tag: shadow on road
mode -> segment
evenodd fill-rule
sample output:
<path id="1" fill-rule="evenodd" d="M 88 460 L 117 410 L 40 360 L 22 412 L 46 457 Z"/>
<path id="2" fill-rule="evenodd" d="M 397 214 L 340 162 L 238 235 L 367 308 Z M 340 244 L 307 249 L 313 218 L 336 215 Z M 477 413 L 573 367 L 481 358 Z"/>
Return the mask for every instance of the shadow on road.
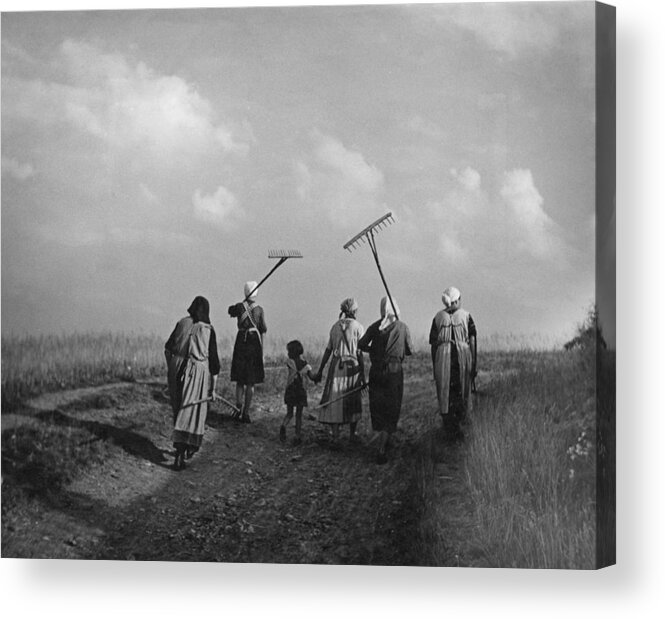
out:
<path id="1" fill-rule="evenodd" d="M 161 466 L 167 466 L 165 455 L 171 452 L 159 448 L 148 438 L 134 431 L 132 427 L 124 428 L 101 422 L 78 419 L 68 415 L 59 410 L 40 412 L 36 417 L 41 420 L 61 426 L 76 428 L 82 428 L 94 435 L 96 439 L 91 440 L 110 440 L 131 455 L 147 460 L 152 463 Z"/>

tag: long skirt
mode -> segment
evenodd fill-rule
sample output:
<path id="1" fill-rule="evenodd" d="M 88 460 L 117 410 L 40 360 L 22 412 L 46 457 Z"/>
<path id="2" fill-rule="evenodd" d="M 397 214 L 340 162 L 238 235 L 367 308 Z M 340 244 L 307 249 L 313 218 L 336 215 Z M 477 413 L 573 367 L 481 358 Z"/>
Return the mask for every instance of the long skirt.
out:
<path id="1" fill-rule="evenodd" d="M 254 331 L 244 331 L 240 330 L 237 334 L 234 346 L 231 367 L 231 381 L 244 385 L 262 383 L 265 377 L 263 361 L 263 353 L 261 340 L 259 334 Z"/>
<path id="2" fill-rule="evenodd" d="M 321 403 L 335 401 L 319 410 L 318 421 L 322 423 L 337 424 L 345 424 L 359 421 L 362 414 L 362 398 L 360 390 L 345 397 L 343 395 L 360 386 L 360 368 L 356 361 L 348 360 L 343 362 L 338 358 L 334 358 L 331 362 L 324 387 Z"/>
<path id="3" fill-rule="evenodd" d="M 167 365 L 167 378 L 168 388 L 173 414 L 173 419 L 175 423 L 179 411 L 181 407 L 183 386 L 184 370 L 186 366 L 186 357 L 166 353 Z"/>
<path id="4" fill-rule="evenodd" d="M 469 403 L 471 363 L 472 359 L 470 347 L 465 344 L 443 343 L 436 350 L 434 362 L 434 378 L 436 383 L 439 408 L 439 413 L 444 416 L 450 414 L 461 419 L 467 412 Z"/>
<path id="5" fill-rule="evenodd" d="M 386 364 L 372 364 L 369 375 L 369 401 L 372 429 L 378 431 L 395 432 L 400 414 L 403 395 L 403 371 L 401 363 L 397 360 Z"/>
<path id="6" fill-rule="evenodd" d="M 210 376 L 207 360 L 201 361 L 196 361 L 189 359 L 184 374 L 182 406 L 177 415 L 172 436 L 173 444 L 177 447 L 182 446 L 192 451 L 196 451 L 201 446 L 204 432 L 208 406 L 207 401 L 194 405 L 188 406 L 188 403 L 206 398 L 209 392 Z"/>

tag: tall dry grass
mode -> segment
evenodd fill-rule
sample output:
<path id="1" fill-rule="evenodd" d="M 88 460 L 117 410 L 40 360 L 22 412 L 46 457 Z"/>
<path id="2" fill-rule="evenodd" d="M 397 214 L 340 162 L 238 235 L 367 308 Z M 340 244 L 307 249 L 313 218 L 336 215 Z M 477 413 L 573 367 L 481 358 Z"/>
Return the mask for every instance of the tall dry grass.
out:
<path id="1" fill-rule="evenodd" d="M 588 351 L 538 353 L 524 351 L 490 356 L 487 365 L 511 370 L 495 374 L 490 383 L 483 386 L 484 396 L 476 397 L 467 432 L 466 444 L 462 447 L 464 484 L 473 505 L 473 523 L 469 545 L 480 550 L 486 564 L 496 567 L 591 569 L 595 567 L 596 519 L 595 483 L 595 357 Z M 441 563 L 445 553 L 445 533 L 436 530 L 428 534 L 434 542 L 433 563 Z M 444 505 L 432 505 L 428 519 L 444 528 L 447 516 Z"/>
<path id="2" fill-rule="evenodd" d="M 131 380 L 138 376 L 148 376 L 163 372 L 164 363 L 163 350 L 164 341 L 157 336 L 113 333 L 77 333 L 68 335 L 12 336 L 2 337 L 2 405 L 11 409 L 16 406 L 25 398 L 49 391 L 122 380 Z"/>
<path id="3" fill-rule="evenodd" d="M 165 362 L 163 352 L 165 338 L 157 335 L 107 332 L 103 333 L 75 333 L 59 335 L 21 336 L 2 336 L 2 410 L 14 410 L 23 400 L 46 392 L 102 384 L 110 382 L 165 375 Z M 270 337 L 265 339 L 264 354 L 266 367 L 283 368 L 286 358 L 286 339 Z M 326 340 L 311 338 L 303 342 L 306 350 L 306 358 L 312 363 L 317 364 L 325 347 Z M 218 337 L 218 348 L 222 364 L 222 372 L 227 374 L 234 343 L 231 337 Z"/>

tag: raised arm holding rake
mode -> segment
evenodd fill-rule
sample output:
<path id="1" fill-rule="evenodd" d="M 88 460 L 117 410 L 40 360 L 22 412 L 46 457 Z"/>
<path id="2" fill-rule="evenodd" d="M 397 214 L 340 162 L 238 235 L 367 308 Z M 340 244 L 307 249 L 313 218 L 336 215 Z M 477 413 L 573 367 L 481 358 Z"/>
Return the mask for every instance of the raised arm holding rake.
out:
<path id="1" fill-rule="evenodd" d="M 240 421 L 246 423 L 252 422 L 249 414 L 255 385 L 264 381 L 265 376 L 263 360 L 263 336 L 267 331 L 263 309 L 255 302 L 257 283 L 249 280 L 244 286 L 245 300 L 229 307 L 228 312 L 230 316 L 237 319 L 238 331 L 234 346 L 231 368 L 231 381 L 236 383 L 236 405 L 240 412 L 238 416 Z"/>
<path id="2" fill-rule="evenodd" d="M 279 260 L 263 278 L 260 282 L 250 281 L 244 285 L 244 301 L 229 307 L 228 312 L 230 316 L 237 319 L 238 332 L 234 347 L 231 370 L 231 381 L 236 383 L 236 405 L 241 412 L 237 416 L 241 422 L 251 423 L 249 413 L 254 391 L 254 385 L 264 381 L 263 351 L 263 336 L 267 330 L 264 317 L 263 309 L 255 303 L 258 288 L 283 264 L 289 259 L 296 258 L 303 258 L 301 252 L 296 250 L 269 250 L 268 258 Z"/>
<path id="3" fill-rule="evenodd" d="M 395 311 L 399 312 L 396 301 L 383 296 L 380 305 L 380 319 L 370 325 L 358 344 L 362 351 L 369 353 L 371 364 L 369 375 L 369 400 L 372 429 L 379 434 L 379 445 L 376 463 L 383 464 L 387 462 L 387 452 L 391 435 L 396 431 L 401 409 L 404 382 L 402 364 L 404 357 L 412 354 L 411 336 L 407 325 L 401 321 Z"/>

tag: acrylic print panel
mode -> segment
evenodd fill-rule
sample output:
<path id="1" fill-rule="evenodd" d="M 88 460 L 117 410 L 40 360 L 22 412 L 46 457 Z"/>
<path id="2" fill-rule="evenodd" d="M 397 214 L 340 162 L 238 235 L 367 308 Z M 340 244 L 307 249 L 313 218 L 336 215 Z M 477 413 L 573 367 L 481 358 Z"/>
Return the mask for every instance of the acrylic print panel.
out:
<path id="1" fill-rule="evenodd" d="M 592 569 L 614 563 L 614 161 L 614 8 L 588 2 L 514 3 L 3 13 L 2 36 L 2 551 L 3 557 L 228 562 Z"/>

